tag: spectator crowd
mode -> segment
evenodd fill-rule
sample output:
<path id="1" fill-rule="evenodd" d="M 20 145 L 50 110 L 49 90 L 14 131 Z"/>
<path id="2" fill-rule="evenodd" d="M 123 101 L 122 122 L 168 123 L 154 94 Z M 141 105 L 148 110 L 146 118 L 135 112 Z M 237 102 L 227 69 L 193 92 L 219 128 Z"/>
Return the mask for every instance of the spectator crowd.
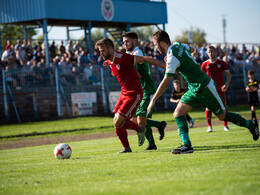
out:
<path id="1" fill-rule="evenodd" d="M 103 60 L 99 54 L 98 50 L 94 49 L 93 54 L 93 60 L 90 59 L 89 51 L 84 48 L 78 40 L 73 44 L 72 40 L 68 40 L 68 42 L 65 46 L 63 41 L 57 46 L 54 41 L 50 44 L 49 48 L 50 64 L 46 64 L 45 57 L 45 44 L 39 41 L 38 40 L 34 46 L 31 41 L 24 39 L 22 43 L 19 39 L 14 46 L 8 39 L 6 44 L 5 49 L 1 57 L 2 64 L 4 64 L 6 74 L 6 81 L 14 87 L 18 87 L 29 86 L 33 84 L 39 84 L 39 85 L 48 83 L 54 86 L 55 84 L 55 69 L 59 69 L 59 81 L 65 85 L 81 85 L 85 84 L 100 85 L 101 79 L 100 71 L 102 66 Z M 216 47 L 218 58 L 223 60 L 228 64 L 231 74 L 238 74 L 248 70 L 259 71 L 260 69 L 260 45 L 253 45 L 249 50 L 245 44 L 241 45 L 235 44 L 217 44 Z M 204 44 L 201 46 L 197 44 L 194 44 L 195 52 L 192 54 L 195 60 L 201 65 L 208 57 L 206 52 L 210 44 Z M 159 60 L 163 60 L 164 56 L 160 55 L 151 42 L 141 41 L 139 46 L 146 54 Z M 164 74 L 165 71 L 151 64 L 150 68 L 152 76 L 157 85 L 159 84 Z M 119 47 L 119 51 L 125 52 L 122 47 Z"/>

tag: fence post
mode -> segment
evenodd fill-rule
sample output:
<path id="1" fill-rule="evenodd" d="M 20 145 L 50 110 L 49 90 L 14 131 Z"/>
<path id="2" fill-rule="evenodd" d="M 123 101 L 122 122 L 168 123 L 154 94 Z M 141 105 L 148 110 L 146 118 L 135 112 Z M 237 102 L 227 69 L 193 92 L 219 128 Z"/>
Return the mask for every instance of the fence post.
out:
<path id="1" fill-rule="evenodd" d="M 5 76 L 5 70 L 6 69 L 2 68 L 2 72 L 3 86 L 4 103 L 4 106 L 5 116 L 7 120 L 10 120 L 9 112 L 9 108 L 8 104 L 7 95 L 6 83 Z"/>
<path id="2" fill-rule="evenodd" d="M 57 112 L 59 117 L 62 117 L 62 113 L 61 98 L 60 92 L 59 81 L 59 73 L 58 68 L 55 68 L 55 72 L 56 76 L 55 79 L 56 77 L 56 88 L 57 104 Z"/>

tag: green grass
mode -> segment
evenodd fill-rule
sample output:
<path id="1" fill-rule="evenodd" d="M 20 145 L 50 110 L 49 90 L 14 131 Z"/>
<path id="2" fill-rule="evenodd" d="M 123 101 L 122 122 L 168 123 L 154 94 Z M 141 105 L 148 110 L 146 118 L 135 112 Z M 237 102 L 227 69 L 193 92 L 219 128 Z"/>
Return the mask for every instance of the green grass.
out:
<path id="1" fill-rule="evenodd" d="M 260 194 L 260 171 L 259 167 L 260 157 L 260 141 L 253 141 L 251 134 L 246 129 L 230 124 L 231 132 L 225 132 L 222 125 L 213 127 L 213 133 L 206 133 L 206 127 L 194 128 L 190 130 L 190 136 L 195 152 L 191 154 L 181 155 L 172 155 L 170 151 L 180 145 L 180 139 L 176 131 L 167 131 L 164 139 L 159 142 L 157 133 L 154 134 L 158 151 L 145 151 L 146 143 L 141 147 L 137 147 L 137 136 L 128 136 L 133 153 L 123 154 L 116 154 L 123 148 L 116 137 L 110 138 L 68 143 L 72 149 L 72 155 L 70 159 L 60 160 L 55 159 L 53 152 L 55 145 L 49 145 L 0 151 L 0 194 L 107 194 L 111 195 L 118 194 L 147 194 L 151 195 L 172 194 L 249 194 Z M 0 135 L 10 135 L 23 134 L 35 131 L 39 132 L 56 131 L 68 129 L 87 128 L 94 128 L 90 133 L 100 133 L 113 130 L 112 117 L 83 117 L 85 118 L 70 119 L 58 121 L 27 123 L 19 125 L 1 125 L 0 130 Z M 176 129 L 171 113 L 156 113 L 153 118 L 159 120 L 166 120 L 172 129 Z M 228 110 L 238 112 L 248 119 L 251 114 L 247 106 L 242 107 L 233 107 Z M 193 110 L 190 114 L 198 122 L 205 121 L 204 110 Z M 68 133 L 65 135 L 75 135 L 75 133 Z M 99 129 L 103 126 L 108 126 L 108 128 Z"/>
<path id="2" fill-rule="evenodd" d="M 243 128 L 230 125 L 231 132 L 224 132 L 222 126 L 214 126 L 214 132 L 210 134 L 206 132 L 206 128 L 195 128 L 189 131 L 195 152 L 193 154 L 179 155 L 172 155 L 170 151 L 174 148 L 179 146 L 180 140 L 176 131 L 170 131 L 166 132 L 166 136 L 163 141 L 155 140 L 158 147 L 158 151 L 144 151 L 146 146 L 137 147 L 137 136 L 129 136 L 129 140 L 134 153 L 122 154 L 116 154 L 121 149 L 121 145 L 117 137 L 104 139 L 76 142 L 69 143 L 72 148 L 72 155 L 70 159 L 66 160 L 58 160 L 54 158 L 53 152 L 55 145 L 50 145 L 20 149 L 4 150 L 0 151 L 0 182 L 1 187 L 0 194 L 110 194 L 183 194 L 260 194 L 260 171 L 259 167 L 260 157 L 260 141 L 254 142 L 250 133 Z M 156 139 L 159 135 L 155 133 Z"/>
<path id="3" fill-rule="evenodd" d="M 73 132 L 65 133 L 68 135 L 82 133 L 94 133 L 92 132 L 98 133 L 110 130 L 111 132 L 114 131 L 113 121 L 112 117 L 95 117 L 89 116 L 91 117 L 83 117 L 72 119 L 68 119 L 52 121 L 37 122 L 33 122 L 18 124 L 8 124 L 0 126 L 0 137 L 5 136 L 13 136 L 17 135 L 30 134 L 46 132 L 50 133 L 55 131 L 59 131 L 64 134 L 63 130 L 80 129 L 94 129 L 92 130 L 82 130 L 78 132 Z M 166 112 L 162 113 L 153 113 L 153 119 L 161 121 L 161 120 L 165 120 L 169 124 L 173 124 L 173 119 L 172 112 Z M 235 112 L 239 112 L 245 117 L 249 118 L 250 111 L 247 105 L 245 106 L 238 106 L 229 108 L 227 109 Z M 191 117 L 195 118 L 197 122 L 201 121 L 205 121 L 205 115 L 203 109 L 195 109 L 190 112 Z"/>

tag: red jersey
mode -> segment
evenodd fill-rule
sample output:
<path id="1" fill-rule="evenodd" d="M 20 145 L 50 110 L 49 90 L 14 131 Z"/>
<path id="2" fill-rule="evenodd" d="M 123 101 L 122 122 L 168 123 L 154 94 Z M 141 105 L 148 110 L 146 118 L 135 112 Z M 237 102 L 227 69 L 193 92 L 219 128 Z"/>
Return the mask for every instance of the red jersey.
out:
<path id="1" fill-rule="evenodd" d="M 138 94 L 143 92 L 141 86 L 139 79 L 138 74 L 134 66 L 134 57 L 135 56 L 124 53 L 119 52 L 115 52 L 113 61 L 111 62 L 107 59 L 108 64 L 109 64 L 113 74 L 117 79 L 119 83 L 121 86 L 121 92 L 123 95 L 127 95 Z"/>
<path id="2" fill-rule="evenodd" d="M 214 62 L 210 62 L 210 60 L 208 60 L 202 63 L 201 68 L 202 70 L 206 72 L 206 74 L 210 76 L 214 81 L 216 84 L 218 92 L 224 84 L 223 77 L 223 73 L 225 70 L 229 70 L 228 65 L 223 61 L 218 59 Z"/>

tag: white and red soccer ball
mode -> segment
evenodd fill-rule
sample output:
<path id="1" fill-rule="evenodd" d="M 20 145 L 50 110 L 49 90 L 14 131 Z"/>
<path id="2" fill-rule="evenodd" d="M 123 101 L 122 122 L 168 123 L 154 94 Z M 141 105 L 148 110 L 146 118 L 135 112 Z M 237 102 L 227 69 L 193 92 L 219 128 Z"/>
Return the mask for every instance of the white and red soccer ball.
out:
<path id="1" fill-rule="evenodd" d="M 54 150 L 54 155 L 56 159 L 66 159 L 70 158 L 70 157 L 72 153 L 71 147 L 67 144 L 65 143 L 61 143 L 57 145 Z"/>

